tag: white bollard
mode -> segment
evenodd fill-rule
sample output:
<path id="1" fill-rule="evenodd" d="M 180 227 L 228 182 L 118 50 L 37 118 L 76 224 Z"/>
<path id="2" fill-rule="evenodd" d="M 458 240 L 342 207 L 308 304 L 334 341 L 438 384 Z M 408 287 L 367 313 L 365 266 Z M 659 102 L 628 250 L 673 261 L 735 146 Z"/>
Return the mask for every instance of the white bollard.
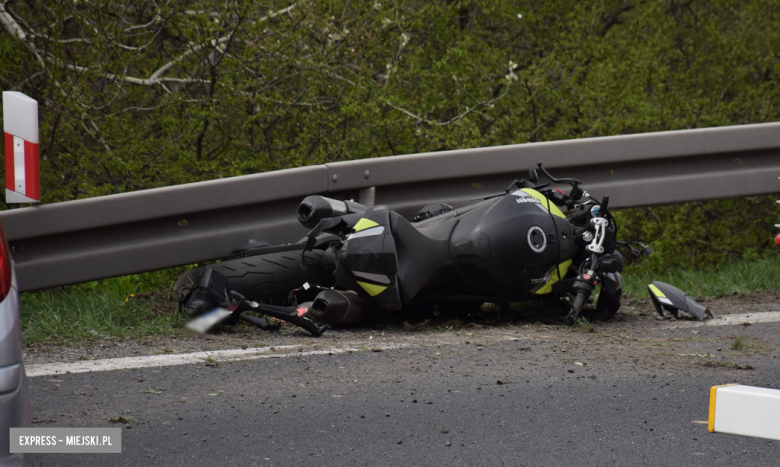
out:
<path id="1" fill-rule="evenodd" d="M 727 433 L 746 436 L 780 440 L 780 390 L 740 385 L 736 384 L 725 385 L 712 387 L 710 391 L 710 402 L 708 428 L 710 432 Z"/>
<path id="2" fill-rule="evenodd" d="M 21 93 L 13 91 L 3 91 L 3 110 L 4 132 L 6 179 L 6 204 L 33 203 L 40 203 L 39 143 L 38 110 L 38 105 L 37 101 Z"/>

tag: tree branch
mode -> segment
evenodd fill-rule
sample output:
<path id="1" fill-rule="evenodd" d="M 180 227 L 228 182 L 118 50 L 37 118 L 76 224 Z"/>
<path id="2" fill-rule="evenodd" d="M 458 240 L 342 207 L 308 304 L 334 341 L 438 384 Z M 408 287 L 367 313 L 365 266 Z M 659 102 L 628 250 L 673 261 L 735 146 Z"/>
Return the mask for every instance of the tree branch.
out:
<path id="1" fill-rule="evenodd" d="M 28 38 L 26 33 L 18 23 L 6 10 L 5 3 L 0 3 L 0 23 L 2 23 L 4 29 L 10 34 L 22 43 L 45 70 L 46 65 L 33 42 L 27 40 Z"/>
<path id="2" fill-rule="evenodd" d="M 467 107 L 466 111 L 449 120 L 444 122 L 434 121 L 423 118 L 418 115 L 414 114 L 407 110 L 392 104 L 391 102 L 387 101 L 387 105 L 413 118 L 418 122 L 425 123 L 436 126 L 445 126 L 461 120 L 472 112 L 476 112 L 479 107 L 486 106 L 491 106 L 506 95 L 511 87 L 511 85 L 508 85 L 503 94 L 496 98 L 484 101 L 478 102 L 474 107 L 470 108 Z"/>
<path id="3" fill-rule="evenodd" d="M 160 17 L 159 14 L 155 14 L 149 22 L 145 24 L 140 25 L 132 26 L 128 28 L 124 29 L 124 32 L 129 32 L 133 30 L 140 29 L 144 29 L 150 26 L 156 22 Z"/>

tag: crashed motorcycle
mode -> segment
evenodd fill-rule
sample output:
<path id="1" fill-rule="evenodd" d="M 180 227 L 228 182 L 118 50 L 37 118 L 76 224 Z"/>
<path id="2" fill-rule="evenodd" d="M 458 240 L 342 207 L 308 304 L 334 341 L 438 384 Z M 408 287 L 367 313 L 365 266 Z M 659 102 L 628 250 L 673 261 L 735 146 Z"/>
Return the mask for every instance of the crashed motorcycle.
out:
<path id="1" fill-rule="evenodd" d="M 319 337 L 328 326 L 345 326 L 380 320 L 399 310 L 434 310 L 436 314 L 491 303 L 509 303 L 544 297 L 557 298 L 565 307 L 561 320 L 571 325 L 579 319 L 604 320 L 612 318 L 620 307 L 624 259 L 617 246 L 625 247 L 633 259 L 653 252 L 644 242 L 618 241 L 618 226 L 608 208 L 609 198 L 595 199 L 586 192 L 577 178 L 554 178 L 540 163 L 539 168 L 550 182 L 540 184 L 536 170 L 531 168 L 527 179 L 513 181 L 504 192 L 488 196 L 458 209 L 444 203 L 424 206 L 411 221 L 383 205 L 370 206 L 318 196 L 307 196 L 298 207 L 297 220 L 311 232 L 298 243 L 274 246 L 251 241 L 223 261 L 188 271 L 176 284 L 181 309 L 194 319 L 189 327 L 202 332 L 219 322 L 234 323 L 241 319 L 271 330 L 276 319 L 292 323 Z M 704 313 L 687 304 L 688 296 L 672 294 L 673 287 L 656 281 L 650 290 L 658 309 Z M 601 286 L 594 308 L 586 308 L 594 291 Z M 559 186 L 569 186 L 566 194 Z"/>

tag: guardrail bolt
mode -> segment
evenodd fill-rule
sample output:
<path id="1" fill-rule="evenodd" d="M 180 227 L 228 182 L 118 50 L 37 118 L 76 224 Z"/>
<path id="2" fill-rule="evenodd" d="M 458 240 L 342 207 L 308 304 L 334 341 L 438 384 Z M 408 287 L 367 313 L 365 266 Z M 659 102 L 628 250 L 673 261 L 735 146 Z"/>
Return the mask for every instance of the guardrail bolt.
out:
<path id="1" fill-rule="evenodd" d="M 338 180 L 338 175 L 336 174 L 335 174 L 332 176 L 332 180 L 335 184 Z"/>
<path id="2" fill-rule="evenodd" d="M 364 174 L 364 176 L 367 180 L 369 178 L 370 174 L 370 173 L 367 169 Z"/>

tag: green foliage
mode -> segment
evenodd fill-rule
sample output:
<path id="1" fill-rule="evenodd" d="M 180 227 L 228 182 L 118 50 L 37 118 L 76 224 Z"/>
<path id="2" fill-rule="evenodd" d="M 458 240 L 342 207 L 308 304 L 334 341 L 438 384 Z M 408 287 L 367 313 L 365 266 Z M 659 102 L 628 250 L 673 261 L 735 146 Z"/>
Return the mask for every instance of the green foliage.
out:
<path id="1" fill-rule="evenodd" d="M 775 202 L 779 195 L 691 203 L 618 211 L 614 213 L 620 229 L 619 234 L 620 238 L 649 242 L 655 252 L 631 268 L 641 271 L 661 272 L 668 268 L 681 268 L 696 269 L 723 265 L 732 261 L 757 259 L 766 253 L 777 254 L 774 244 L 775 229 L 773 224 L 780 222 L 780 207 Z"/>
<path id="2" fill-rule="evenodd" d="M 2 3 L 0 87 L 26 93 L 40 102 L 42 197 L 48 203 L 333 161 L 463 148 L 773 121 L 779 120 L 780 6 L 759 0 L 549 1 L 399 0 L 392 2 L 241 0 L 106 1 L 58 0 L 43 2 L 14 0 Z M 753 201 L 730 201 L 622 212 L 627 231 L 655 241 L 656 255 L 647 267 L 719 263 L 722 258 L 700 241 L 727 246 L 728 258 L 760 256 L 770 212 L 740 217 L 737 208 Z"/>
<path id="3" fill-rule="evenodd" d="M 656 272 L 643 271 L 633 268 L 627 270 L 624 279 L 625 292 L 628 296 L 637 297 L 647 297 L 649 293 L 646 286 L 655 280 L 665 282 L 683 290 L 694 297 L 713 297 L 769 290 L 777 290 L 780 283 L 780 255 L 775 254 L 759 260 L 731 262 L 718 267 L 712 267 L 706 270 L 691 268 L 669 268 Z"/>

